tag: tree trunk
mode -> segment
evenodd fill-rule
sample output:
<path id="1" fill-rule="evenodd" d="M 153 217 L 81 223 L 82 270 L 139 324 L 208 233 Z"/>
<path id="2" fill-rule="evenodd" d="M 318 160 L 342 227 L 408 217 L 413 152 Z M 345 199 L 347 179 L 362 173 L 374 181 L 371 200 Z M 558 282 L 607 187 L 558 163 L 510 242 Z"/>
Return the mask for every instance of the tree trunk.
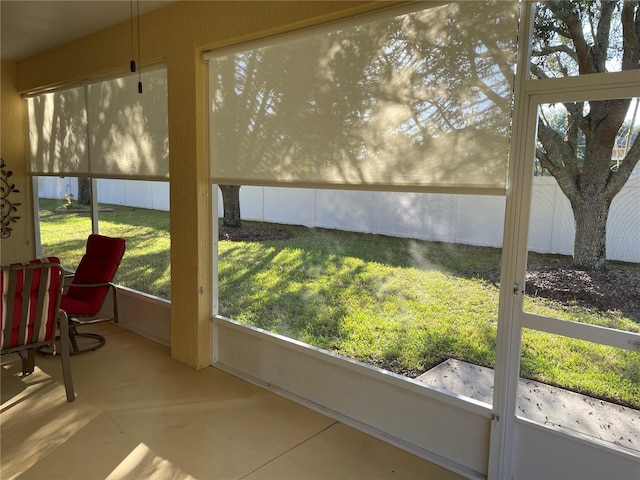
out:
<path id="1" fill-rule="evenodd" d="M 580 201 L 574 202 L 573 207 L 575 233 L 573 262 L 574 266 L 588 270 L 604 270 L 606 266 L 606 228 L 610 202 L 600 195 L 582 195 Z"/>
<path id="2" fill-rule="evenodd" d="M 78 203 L 81 205 L 91 205 L 91 182 L 90 178 L 86 177 L 78 177 Z"/>
<path id="3" fill-rule="evenodd" d="M 223 216 L 223 225 L 231 227 L 241 227 L 241 220 L 240 201 L 239 194 L 241 186 L 239 185 L 219 185 L 222 194 L 224 211 Z"/>

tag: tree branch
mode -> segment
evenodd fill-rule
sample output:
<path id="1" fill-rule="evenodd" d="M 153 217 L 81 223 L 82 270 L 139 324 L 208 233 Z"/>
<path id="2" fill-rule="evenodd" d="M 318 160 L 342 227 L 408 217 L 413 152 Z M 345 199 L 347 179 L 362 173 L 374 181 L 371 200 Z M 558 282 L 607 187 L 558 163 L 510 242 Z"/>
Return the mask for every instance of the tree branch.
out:
<path id="1" fill-rule="evenodd" d="M 630 70 L 637 69 L 640 62 L 640 5 L 636 2 L 625 2 L 622 12 L 621 18 L 623 34 L 623 47 L 622 70 Z"/>
<path id="2" fill-rule="evenodd" d="M 536 64 L 532 63 L 531 62 L 530 69 L 531 72 L 536 78 L 541 79 L 545 79 L 549 78 L 549 77 L 545 70 L 540 66 Z"/>
<path id="3" fill-rule="evenodd" d="M 557 178 L 560 184 L 560 176 L 567 182 L 571 178 L 571 183 L 575 183 L 575 180 L 580 173 L 580 168 L 577 161 L 577 156 L 574 148 L 570 142 L 566 142 L 559 132 L 555 130 L 546 123 L 541 117 L 538 123 L 538 138 L 545 150 L 552 168 L 545 167 Z"/>
<path id="4" fill-rule="evenodd" d="M 618 2 L 600 1 L 601 15 L 598 24 L 596 35 L 594 35 L 594 45 L 591 49 L 592 59 L 597 72 L 605 72 L 606 68 L 607 52 L 608 52 L 611 27 L 612 14 Z M 590 18 L 593 16 L 589 13 Z"/>
<path id="5" fill-rule="evenodd" d="M 532 52 L 532 57 L 543 57 L 557 53 L 563 53 L 567 55 L 577 62 L 578 58 L 575 51 L 565 44 L 560 44 L 556 45 L 549 45 L 545 46 L 538 51 Z"/>
<path id="6" fill-rule="evenodd" d="M 566 24 L 570 38 L 573 42 L 578 60 L 578 66 L 580 74 L 595 73 L 595 67 L 591 60 L 590 49 L 585 39 L 582 27 L 582 23 L 578 15 L 572 10 L 567 9 L 563 2 L 548 1 L 544 4 L 557 18 Z"/>

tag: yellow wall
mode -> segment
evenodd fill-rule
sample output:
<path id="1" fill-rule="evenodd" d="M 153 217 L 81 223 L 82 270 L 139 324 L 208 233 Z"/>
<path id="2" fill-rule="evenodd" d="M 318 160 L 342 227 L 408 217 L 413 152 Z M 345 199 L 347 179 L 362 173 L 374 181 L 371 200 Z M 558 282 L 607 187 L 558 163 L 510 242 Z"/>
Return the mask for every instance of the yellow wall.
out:
<path id="1" fill-rule="evenodd" d="M 32 214 L 32 207 L 31 184 L 26 174 L 28 156 L 25 148 L 26 144 L 26 122 L 24 106 L 17 89 L 17 64 L 13 62 L 3 62 L 0 68 L 1 74 L 1 80 L 0 155 L 6 163 L 5 169 L 14 173 L 8 180 L 15 184 L 20 193 L 11 193 L 8 198 L 12 203 L 19 203 L 18 210 L 15 215 L 21 217 L 17 222 L 11 224 L 12 232 L 8 238 L 3 238 L 0 242 L 0 260 L 2 264 L 25 261 L 34 258 L 35 254 L 34 243 L 34 226 Z"/>
<path id="2" fill-rule="evenodd" d="M 170 157 L 170 200 L 172 295 L 171 327 L 172 357 L 198 368 L 209 365 L 211 352 L 210 329 L 210 274 L 211 254 L 210 197 L 206 96 L 207 89 L 206 66 L 200 58 L 203 51 L 272 35 L 385 7 L 398 2 L 296 1 L 275 2 L 199 1 L 180 1 L 142 17 L 140 22 L 142 65 L 163 62 L 167 65 Z M 126 22 L 18 63 L 19 90 L 27 92 L 115 73 L 126 72 L 131 58 L 130 25 Z"/>

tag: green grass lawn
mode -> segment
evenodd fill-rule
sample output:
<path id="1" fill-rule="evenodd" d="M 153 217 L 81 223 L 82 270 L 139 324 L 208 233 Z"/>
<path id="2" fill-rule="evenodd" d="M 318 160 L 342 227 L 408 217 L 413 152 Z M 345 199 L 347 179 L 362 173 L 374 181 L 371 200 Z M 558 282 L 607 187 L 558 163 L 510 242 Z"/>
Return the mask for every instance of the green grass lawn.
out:
<path id="1" fill-rule="evenodd" d="M 116 280 L 118 284 L 166 299 L 170 299 L 170 250 L 169 217 L 168 212 L 110 205 L 100 205 L 109 211 L 99 213 L 100 234 L 125 238 L 127 242 L 127 249 L 123 263 L 118 272 Z M 39 199 L 42 254 L 59 256 L 64 267 L 75 268 L 84 253 L 87 238 L 91 231 L 90 213 L 72 213 L 60 212 L 55 209 L 65 204 L 63 200 Z"/>
<path id="2" fill-rule="evenodd" d="M 264 225 L 264 228 L 285 228 L 290 235 L 287 239 L 241 242 L 219 241 L 219 269 L 220 313 L 230 318 L 302 341 L 413 378 L 449 357 L 489 367 L 494 367 L 499 291 L 490 274 L 498 269 L 501 253 L 499 249 L 448 244 L 304 227 Z M 523 337 L 522 376 L 640 408 L 640 354 L 533 331 L 525 330 Z M 109 205 L 114 211 L 100 214 L 101 233 L 126 237 L 129 250 L 116 279 L 120 284 L 168 299 L 170 290 L 168 213 Z M 57 214 L 54 209 L 60 202 L 41 200 L 41 228 L 44 254 L 58 254 L 65 265 L 75 265 L 80 258 L 90 227 L 88 214 Z M 640 332 L 640 319 L 626 317 L 618 311 L 608 312 L 586 311 L 580 306 L 563 305 L 541 298 L 528 298 L 527 311 L 566 318 L 573 316 L 590 322 L 630 331 Z"/>

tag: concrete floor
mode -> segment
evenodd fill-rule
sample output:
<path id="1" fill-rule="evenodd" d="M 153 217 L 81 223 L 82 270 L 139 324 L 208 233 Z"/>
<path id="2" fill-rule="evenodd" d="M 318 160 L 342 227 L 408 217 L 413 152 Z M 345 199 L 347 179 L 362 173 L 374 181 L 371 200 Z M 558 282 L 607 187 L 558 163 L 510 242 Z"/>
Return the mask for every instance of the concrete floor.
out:
<path id="1" fill-rule="evenodd" d="M 59 358 L 37 356 L 35 374 L 22 378 L 18 355 L 2 356 L 0 423 L 1 447 L 0 478 L 85 480 L 96 479 L 286 479 L 461 479 L 457 475 L 288 400 L 210 367 L 197 371 L 171 360 L 168 349 L 114 325 L 101 324 L 90 329 L 106 335 L 108 343 L 101 349 L 71 357 L 72 369 L 77 399 L 71 403 L 66 403 Z"/>
<path id="2" fill-rule="evenodd" d="M 637 454 L 640 450 L 640 414 L 637 410 L 596 399 L 560 388 L 521 378 L 518 385 L 517 415 L 544 425 L 553 426 L 593 442 L 614 445 L 625 449 Z M 420 376 L 417 380 L 490 404 L 493 398 L 494 370 L 453 359 L 449 359 Z"/>

